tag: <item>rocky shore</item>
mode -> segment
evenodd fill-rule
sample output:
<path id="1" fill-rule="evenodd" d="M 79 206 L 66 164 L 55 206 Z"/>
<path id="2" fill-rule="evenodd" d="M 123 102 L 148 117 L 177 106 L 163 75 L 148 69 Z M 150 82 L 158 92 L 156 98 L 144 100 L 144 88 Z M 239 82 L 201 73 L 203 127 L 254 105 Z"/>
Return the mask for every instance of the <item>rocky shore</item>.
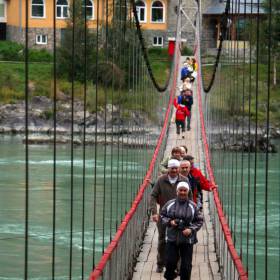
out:
<path id="1" fill-rule="evenodd" d="M 241 133 L 241 130 L 238 130 L 233 133 L 233 131 L 229 132 L 227 129 L 222 132 L 223 133 L 212 130 L 210 144 L 212 149 L 219 150 L 232 151 L 255 152 L 255 151 L 260 152 L 264 152 L 268 151 L 270 153 L 274 153 L 278 152 L 275 144 L 273 143 L 275 139 L 280 139 L 280 129 L 272 129 L 268 138 L 268 146 L 267 143 L 267 136 L 264 130 L 260 128 L 257 132 L 257 139 L 255 139 L 255 131 L 251 131 L 251 133 L 248 131 Z"/>
<path id="2" fill-rule="evenodd" d="M 74 145 L 80 145 L 84 143 L 84 128 L 86 129 L 85 144 L 90 145 L 97 143 L 104 144 L 119 144 L 132 147 L 152 146 L 156 145 L 157 138 L 160 133 L 160 125 L 153 122 L 142 112 L 135 112 L 122 110 L 115 105 L 107 104 L 106 109 L 100 108 L 98 113 L 86 111 L 84 114 L 84 107 L 82 101 L 75 101 L 73 107 L 73 129 L 72 127 L 72 114 L 71 101 L 66 97 L 57 101 L 56 106 L 57 110 L 56 119 L 56 144 L 65 144 L 73 141 Z M 217 127 L 213 127 L 209 136 L 211 148 L 218 150 L 237 151 L 266 152 L 267 139 L 265 129 L 259 127 L 257 141 L 255 144 L 255 133 L 254 128 L 250 134 L 248 130 L 242 133 L 241 127 L 236 119 L 236 124 L 235 131 L 231 131 Z M 29 127 L 28 144 L 52 144 L 54 140 L 54 127 L 53 102 L 49 98 L 42 96 L 35 96 L 29 102 L 28 118 L 29 120 Z M 15 104 L 10 104 L 0 105 L 0 134 L 13 134 L 22 135 L 22 141 L 26 143 L 25 134 L 25 104 L 23 100 Z M 277 152 L 277 148 L 273 143 L 273 139 L 280 138 L 280 129 L 271 127 L 269 136 L 268 151 L 272 153 Z M 105 109 L 106 111 L 106 124 L 105 121 Z M 72 128 L 73 130 L 73 138 L 71 132 Z"/>
<path id="3" fill-rule="evenodd" d="M 57 111 L 56 118 L 56 144 L 64 144 L 68 143 L 72 140 L 71 131 L 73 129 L 73 139 L 74 145 L 81 145 L 84 140 L 84 127 L 86 130 L 85 144 L 89 145 L 94 143 L 109 144 L 120 144 L 135 147 L 146 145 L 155 146 L 157 137 L 160 132 L 158 126 L 150 121 L 148 117 L 143 113 L 137 112 L 123 112 L 116 106 L 107 103 L 106 124 L 105 121 L 105 113 L 102 107 L 98 113 L 86 111 L 85 114 L 83 103 L 79 101 L 74 101 L 73 112 L 73 128 L 72 127 L 72 110 L 70 100 L 59 100 L 56 104 Z M 29 125 L 28 128 L 29 134 L 28 139 L 28 143 L 33 144 L 40 144 L 53 143 L 54 136 L 53 103 L 49 98 L 42 96 L 35 96 L 29 101 L 28 120 Z M 0 105 L 0 133 L 5 134 L 17 134 L 22 135 L 23 142 L 26 142 L 25 135 L 25 104 L 23 100 L 15 104 L 10 104 Z M 143 141 L 144 135 L 149 135 L 149 141 Z"/>

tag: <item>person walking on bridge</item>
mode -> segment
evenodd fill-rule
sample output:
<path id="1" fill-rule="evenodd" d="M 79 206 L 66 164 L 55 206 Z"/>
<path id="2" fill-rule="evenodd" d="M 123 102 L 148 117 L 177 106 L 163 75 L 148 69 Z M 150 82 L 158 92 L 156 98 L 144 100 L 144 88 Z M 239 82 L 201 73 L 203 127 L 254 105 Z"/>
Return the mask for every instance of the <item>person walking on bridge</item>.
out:
<path id="1" fill-rule="evenodd" d="M 200 195 L 201 202 L 201 204 L 203 199 L 202 190 L 204 190 L 210 192 L 217 188 L 217 185 L 216 185 L 207 179 L 203 174 L 200 169 L 194 166 L 194 157 L 190 155 L 188 155 L 183 158 L 183 160 L 188 160 L 191 164 L 190 175 L 196 180 L 200 187 L 198 189 L 200 190 L 201 196 Z M 202 207 L 202 204 L 201 205 Z"/>
<path id="2" fill-rule="evenodd" d="M 185 160 L 184 160 L 180 162 L 180 168 L 179 173 L 185 177 L 188 178 L 190 185 L 192 193 L 192 197 L 190 197 L 194 202 L 196 204 L 196 208 L 201 211 L 203 202 L 202 199 L 202 192 L 200 186 L 198 182 L 190 173 L 191 168 L 191 164 L 189 161 Z"/>
<path id="3" fill-rule="evenodd" d="M 182 159 L 182 151 L 180 147 L 173 147 L 171 151 L 171 155 L 169 155 L 162 160 L 160 164 L 160 173 L 162 174 L 166 174 L 168 171 L 168 163 L 170 159 L 178 159 L 176 160 L 181 161 Z M 186 152 L 187 154 L 187 149 Z"/>
<path id="4" fill-rule="evenodd" d="M 180 182 L 177 186 L 177 194 L 176 198 L 169 201 L 162 208 L 160 217 L 163 225 L 167 227 L 166 232 L 167 238 L 165 255 L 166 257 L 166 270 L 164 276 L 167 280 L 174 280 L 177 276 L 175 271 L 177 267 L 177 262 L 180 255 L 181 260 L 180 273 L 180 280 L 190 280 L 191 276 L 192 264 L 193 246 L 197 241 L 197 231 L 202 227 L 203 221 L 203 217 L 201 212 L 197 210 L 195 203 L 188 199 L 188 193 L 190 189 L 189 184 L 185 182 Z"/>
<path id="5" fill-rule="evenodd" d="M 191 114 L 191 109 L 193 104 L 193 100 L 192 91 L 190 90 L 185 90 L 182 95 L 178 96 L 178 101 L 177 99 L 178 104 L 182 104 L 186 106 L 189 111 L 189 115 L 187 117 L 187 130 L 190 130 Z"/>
<path id="6" fill-rule="evenodd" d="M 179 183 L 185 181 L 186 183 L 187 178 L 179 174 L 179 169 L 180 163 L 177 159 L 172 159 L 168 161 L 168 172 L 158 178 L 153 188 L 150 198 L 150 209 L 153 221 L 157 223 L 158 233 L 158 237 L 157 270 L 158 274 L 162 272 L 165 264 L 164 260 L 165 244 L 165 233 L 166 227 L 162 225 L 162 222 L 159 216 L 157 209 L 157 204 L 159 204 L 159 212 L 165 203 L 170 200 L 176 198 L 176 188 Z"/>
<path id="7" fill-rule="evenodd" d="M 190 116 L 190 112 L 187 107 L 183 103 L 179 104 L 178 103 L 177 98 L 175 98 L 174 101 L 174 105 L 176 109 L 176 127 L 176 131 L 177 135 L 180 135 L 180 126 L 182 129 L 182 133 L 186 132 L 185 131 L 185 119 Z M 184 135 L 181 137 L 184 138 Z"/>

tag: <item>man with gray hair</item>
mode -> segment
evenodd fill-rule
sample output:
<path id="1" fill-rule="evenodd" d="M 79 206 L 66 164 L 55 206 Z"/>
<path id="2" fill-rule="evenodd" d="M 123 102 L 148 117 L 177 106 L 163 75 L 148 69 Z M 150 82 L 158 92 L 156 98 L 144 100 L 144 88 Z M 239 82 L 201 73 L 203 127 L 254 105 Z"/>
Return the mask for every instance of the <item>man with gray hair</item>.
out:
<path id="1" fill-rule="evenodd" d="M 179 183 L 184 181 L 188 182 L 187 178 L 179 174 L 180 161 L 171 158 L 168 162 L 168 172 L 158 178 L 155 184 L 150 197 L 150 208 L 153 221 L 157 222 L 158 234 L 158 243 L 157 266 L 157 272 L 162 273 L 164 265 L 165 239 L 165 231 L 166 227 L 162 225 L 162 222 L 159 216 L 157 209 L 157 205 L 158 203 L 160 208 L 159 210 L 160 212 L 165 203 L 170 200 L 176 198 L 176 188 Z"/>
<path id="2" fill-rule="evenodd" d="M 192 189 L 188 192 L 190 193 L 191 190 L 191 197 L 188 197 L 193 200 L 196 205 L 197 209 L 200 210 L 202 209 L 202 203 L 203 205 L 202 196 L 202 191 L 200 187 L 199 182 L 192 176 L 190 172 L 191 168 L 191 162 L 187 160 L 184 160 L 180 162 L 180 168 L 179 173 L 187 178 L 188 178 L 191 188 Z"/>

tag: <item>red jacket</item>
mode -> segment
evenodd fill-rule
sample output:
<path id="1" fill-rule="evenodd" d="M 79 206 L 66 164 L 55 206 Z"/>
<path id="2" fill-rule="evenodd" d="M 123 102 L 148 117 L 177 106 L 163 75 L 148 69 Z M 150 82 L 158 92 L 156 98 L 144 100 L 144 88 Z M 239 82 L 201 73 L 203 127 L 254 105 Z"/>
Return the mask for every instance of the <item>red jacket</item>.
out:
<path id="1" fill-rule="evenodd" d="M 213 186 L 211 182 L 207 179 L 206 178 L 198 168 L 192 167 L 190 171 L 191 175 L 199 182 L 201 189 L 205 190 L 206 191 L 211 191 L 213 188 Z"/>
<path id="2" fill-rule="evenodd" d="M 174 105 L 176 108 L 176 120 L 181 121 L 185 121 L 186 117 L 190 115 L 190 113 L 188 109 L 185 105 L 181 104 L 178 104 L 177 102 L 177 98 L 175 98 L 174 101 Z"/>

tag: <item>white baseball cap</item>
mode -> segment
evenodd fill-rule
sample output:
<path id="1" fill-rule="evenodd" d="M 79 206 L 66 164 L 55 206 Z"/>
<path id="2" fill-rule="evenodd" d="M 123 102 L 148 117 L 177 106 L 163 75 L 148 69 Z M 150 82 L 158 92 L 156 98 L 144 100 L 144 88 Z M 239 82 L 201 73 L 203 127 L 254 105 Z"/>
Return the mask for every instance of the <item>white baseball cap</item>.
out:
<path id="1" fill-rule="evenodd" d="M 174 159 L 170 159 L 168 162 L 168 166 L 166 167 L 171 168 L 175 168 L 180 166 L 180 162 L 178 160 Z"/>
<path id="2" fill-rule="evenodd" d="M 184 188 L 188 190 L 189 192 L 190 187 L 188 183 L 186 182 L 179 182 L 176 189 L 178 190 L 180 188 Z"/>

